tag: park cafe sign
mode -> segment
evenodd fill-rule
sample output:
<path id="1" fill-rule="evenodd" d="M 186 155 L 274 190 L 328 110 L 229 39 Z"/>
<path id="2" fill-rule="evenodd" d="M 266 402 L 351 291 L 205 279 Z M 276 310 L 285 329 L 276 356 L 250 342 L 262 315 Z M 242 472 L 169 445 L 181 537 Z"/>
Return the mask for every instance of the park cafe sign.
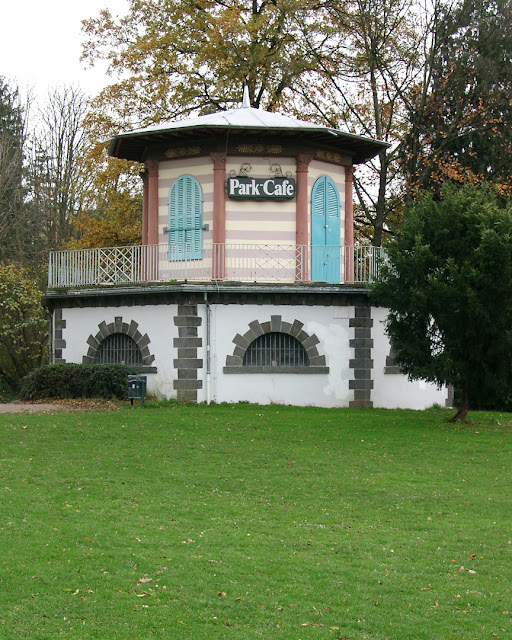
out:
<path id="1" fill-rule="evenodd" d="M 269 199 L 280 200 L 286 200 L 294 198 L 296 194 L 296 184 L 294 178 L 277 177 L 267 178 L 255 178 L 244 176 L 238 176 L 234 177 L 229 177 L 227 183 L 227 194 L 230 199 L 246 199 L 265 200 Z"/>

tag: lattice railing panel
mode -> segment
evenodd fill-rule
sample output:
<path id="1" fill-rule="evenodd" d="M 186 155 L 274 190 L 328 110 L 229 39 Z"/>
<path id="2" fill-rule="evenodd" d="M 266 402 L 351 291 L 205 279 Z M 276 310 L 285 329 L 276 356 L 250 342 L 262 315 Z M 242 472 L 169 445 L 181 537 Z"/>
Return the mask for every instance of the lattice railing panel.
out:
<path id="1" fill-rule="evenodd" d="M 383 249 L 370 246 L 345 247 L 341 246 L 306 246 L 262 244 L 221 244 L 205 243 L 200 259 L 178 259 L 187 255 L 187 246 L 152 245 L 51 252 L 49 264 L 49 287 L 72 287 L 76 286 L 134 284 L 147 282 L 222 281 L 301 283 L 364 284 L 375 279 L 384 256 Z"/>

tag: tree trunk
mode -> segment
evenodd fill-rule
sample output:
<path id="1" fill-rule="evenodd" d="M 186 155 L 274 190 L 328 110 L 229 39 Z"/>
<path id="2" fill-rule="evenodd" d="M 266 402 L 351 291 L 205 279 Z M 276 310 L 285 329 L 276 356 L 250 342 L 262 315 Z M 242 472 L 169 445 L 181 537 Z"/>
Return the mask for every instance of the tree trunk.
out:
<path id="1" fill-rule="evenodd" d="M 455 423 L 457 420 L 464 421 L 467 415 L 469 408 L 469 393 L 465 388 L 462 393 L 461 403 L 457 410 L 456 414 L 447 421 L 450 423 Z"/>
<path id="2" fill-rule="evenodd" d="M 379 191 L 375 209 L 374 228 L 374 232 L 372 242 L 373 246 L 380 247 L 382 246 L 382 242 L 385 220 L 386 196 L 387 177 L 389 164 L 386 156 L 386 152 L 379 154 L 380 164 Z"/>

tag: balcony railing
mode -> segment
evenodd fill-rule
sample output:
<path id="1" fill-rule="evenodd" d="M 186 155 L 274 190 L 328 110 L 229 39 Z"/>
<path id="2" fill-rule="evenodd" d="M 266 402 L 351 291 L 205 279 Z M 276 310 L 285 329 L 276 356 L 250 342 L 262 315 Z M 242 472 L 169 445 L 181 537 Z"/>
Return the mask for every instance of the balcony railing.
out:
<path id="1" fill-rule="evenodd" d="M 158 282 L 193 282 L 226 281 L 270 283 L 301 283 L 364 284 L 373 280 L 377 275 L 380 262 L 384 255 L 382 249 L 370 246 L 310 246 L 255 244 L 217 244 L 211 243 L 199 248 L 185 244 L 140 245 L 136 246 L 57 251 L 50 253 L 48 287 L 98 286 Z"/>

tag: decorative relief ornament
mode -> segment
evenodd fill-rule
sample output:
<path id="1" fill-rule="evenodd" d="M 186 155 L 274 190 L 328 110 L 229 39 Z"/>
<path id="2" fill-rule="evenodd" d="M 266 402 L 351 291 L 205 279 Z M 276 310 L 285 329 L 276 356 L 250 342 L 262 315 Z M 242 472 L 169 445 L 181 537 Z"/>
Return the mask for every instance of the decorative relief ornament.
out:
<path id="1" fill-rule="evenodd" d="M 318 150 L 314 153 L 318 159 L 338 164 L 343 164 L 344 158 L 341 154 L 334 152 L 327 151 L 323 150 Z"/>
<path id="2" fill-rule="evenodd" d="M 236 147 L 240 153 L 251 154 L 260 154 L 264 153 L 271 154 L 280 154 L 283 149 L 281 145 L 252 144 L 251 144 L 243 144 Z"/>
<path id="3" fill-rule="evenodd" d="M 169 149 L 165 152 L 166 158 L 177 158 L 181 157 L 188 156 L 198 155 L 201 150 L 199 146 L 191 146 L 189 147 L 182 147 Z"/>

